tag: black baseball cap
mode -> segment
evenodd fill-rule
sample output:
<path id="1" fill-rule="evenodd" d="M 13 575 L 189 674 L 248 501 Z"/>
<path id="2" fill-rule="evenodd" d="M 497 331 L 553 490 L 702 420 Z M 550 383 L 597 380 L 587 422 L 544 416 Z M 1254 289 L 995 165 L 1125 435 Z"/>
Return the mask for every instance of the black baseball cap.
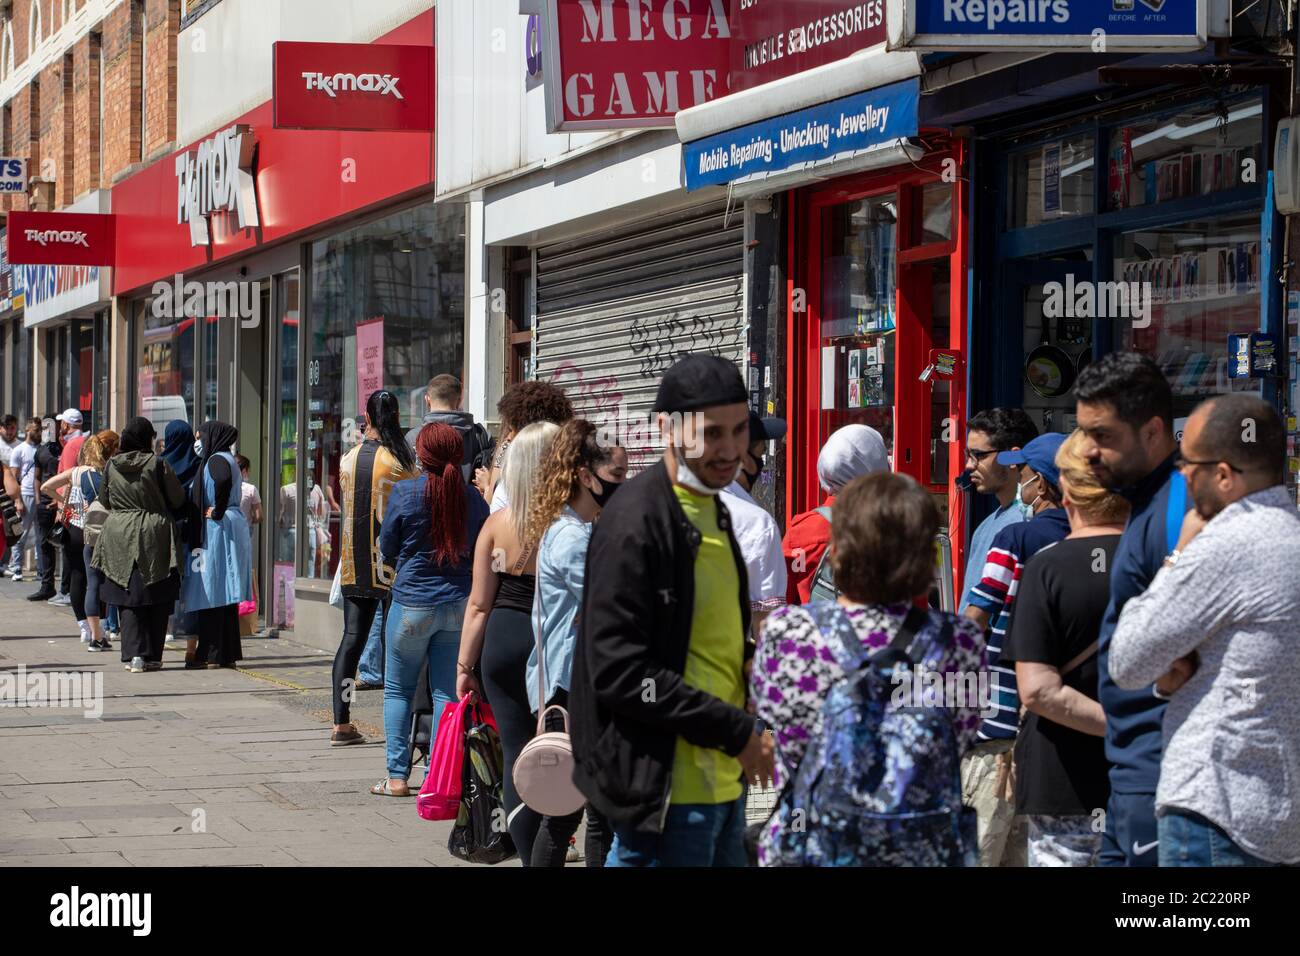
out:
<path id="1" fill-rule="evenodd" d="M 747 404 L 748 397 L 741 374 L 731 361 L 716 355 L 692 354 L 680 360 L 666 372 L 659 386 L 653 410 L 657 412 L 674 413 L 694 411 L 709 407 L 734 404 Z"/>
<path id="2" fill-rule="evenodd" d="M 784 419 L 775 417 L 762 418 L 755 410 L 751 409 L 749 419 L 749 435 L 751 444 L 763 441 L 773 441 L 782 439 L 787 433 L 787 423 Z"/>

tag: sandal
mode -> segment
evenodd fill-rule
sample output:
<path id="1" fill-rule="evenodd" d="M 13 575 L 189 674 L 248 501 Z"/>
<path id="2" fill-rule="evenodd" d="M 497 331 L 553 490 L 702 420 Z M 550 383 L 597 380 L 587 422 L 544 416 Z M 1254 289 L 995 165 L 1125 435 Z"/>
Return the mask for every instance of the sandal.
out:
<path id="1" fill-rule="evenodd" d="M 414 795 L 409 789 L 404 793 L 399 793 L 393 792 L 390 788 L 390 780 L 386 777 L 370 788 L 370 793 L 375 795 L 399 798 L 406 798 Z"/>

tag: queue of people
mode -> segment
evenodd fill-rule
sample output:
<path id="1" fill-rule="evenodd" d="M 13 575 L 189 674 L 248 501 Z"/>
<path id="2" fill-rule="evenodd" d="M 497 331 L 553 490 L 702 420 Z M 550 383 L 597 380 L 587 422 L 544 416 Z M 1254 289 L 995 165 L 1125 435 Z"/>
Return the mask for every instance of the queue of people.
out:
<path id="1" fill-rule="evenodd" d="M 506 435 L 498 445 L 459 406 L 460 382 L 444 375 L 429 382 L 426 420 L 404 432 L 397 395 L 382 389 L 368 396 L 364 436 L 340 466 L 340 581 L 345 625 L 333 668 L 333 747 L 365 742 L 350 716 L 361 654 L 377 620 L 384 699 L 385 775 L 370 791 L 380 798 L 412 797 L 412 749 L 420 714 L 472 697 L 490 704 L 500 739 L 502 821 L 524 865 L 556 868 L 582 855 L 589 866 L 897 865 L 1084 866 L 1294 865 L 1300 862 L 1300 811 L 1289 790 L 1300 758 L 1299 664 L 1287 645 L 1300 615 L 1300 515 L 1285 493 L 1285 429 L 1273 406 L 1248 393 L 1202 401 L 1175 441 L 1173 391 L 1151 358 L 1127 351 L 1101 357 L 1078 375 L 1075 431 L 1040 434 L 1021 409 L 984 409 L 968 421 L 965 480 L 997 503 L 974 530 L 956 615 L 928 606 L 940 514 L 929 491 L 893 469 L 884 437 L 862 424 L 833 432 L 817 460 L 825 503 L 779 527 L 756 500 L 766 459 L 785 423 L 755 415 L 736 366 L 718 356 L 688 355 L 665 373 L 653 403 L 664 454 L 630 477 L 627 451 L 575 411 L 561 388 L 538 381 L 512 387 L 498 405 Z M 159 669 L 169 616 L 185 615 L 197 638 L 192 667 L 233 666 L 241 657 L 235 608 L 251 591 L 249 524 L 261 511 L 244 490 L 232 426 L 168 427 L 168 455 L 156 455 L 154 426 L 136 418 L 122 432 L 80 436 L 65 413 L 62 445 L 35 421 L 6 440 L 5 498 L 22 502 L 24 527 L 64 523 L 74 609 L 91 649 L 108 649 L 103 606 L 120 609 L 122 662 L 134 672 Z M 538 734 L 568 735 L 577 798 L 564 813 L 528 806 L 513 772 Z M 752 828 L 745 808 L 755 788 L 774 795 L 773 811 Z M 41 592 L 53 587 L 53 559 L 41 561 Z M 834 599 L 814 599 L 814 582 L 833 581 Z"/>

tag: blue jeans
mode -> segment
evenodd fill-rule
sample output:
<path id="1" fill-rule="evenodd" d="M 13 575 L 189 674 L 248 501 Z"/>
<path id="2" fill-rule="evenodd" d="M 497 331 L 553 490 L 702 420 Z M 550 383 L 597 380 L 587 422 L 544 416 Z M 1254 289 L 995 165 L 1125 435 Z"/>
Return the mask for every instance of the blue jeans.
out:
<path id="1" fill-rule="evenodd" d="M 748 862 L 743 843 L 746 799 L 743 793 L 735 802 L 723 804 L 682 804 L 669 806 L 662 834 L 637 832 L 615 827 L 615 838 L 605 863 L 606 867 L 746 867 Z"/>
<path id="2" fill-rule="evenodd" d="M 359 680 L 366 683 L 379 685 L 384 683 L 383 670 L 384 643 L 382 639 L 383 623 L 381 615 L 376 614 L 373 621 L 359 664 L 357 676 Z"/>
<path id="3" fill-rule="evenodd" d="M 107 605 L 107 611 L 102 615 L 104 620 L 107 631 L 116 633 L 120 630 L 120 626 L 118 609 L 116 605 Z"/>
<path id="4" fill-rule="evenodd" d="M 1237 866 L 1260 867 L 1273 865 L 1242 851 L 1222 829 L 1200 815 L 1187 811 L 1170 809 L 1158 818 L 1159 846 L 1159 866 L 1164 867 L 1220 867 Z"/>
<path id="5" fill-rule="evenodd" d="M 461 601 L 429 608 L 407 608 L 394 599 L 389 609 L 385 634 L 386 660 L 384 683 L 384 720 L 386 736 L 386 758 L 389 778 L 404 780 L 409 776 L 411 758 L 409 744 L 414 699 L 421 667 L 428 666 L 428 680 L 432 698 L 435 729 L 445 703 L 455 699 L 456 662 L 458 657 L 461 627 L 466 601 Z"/>

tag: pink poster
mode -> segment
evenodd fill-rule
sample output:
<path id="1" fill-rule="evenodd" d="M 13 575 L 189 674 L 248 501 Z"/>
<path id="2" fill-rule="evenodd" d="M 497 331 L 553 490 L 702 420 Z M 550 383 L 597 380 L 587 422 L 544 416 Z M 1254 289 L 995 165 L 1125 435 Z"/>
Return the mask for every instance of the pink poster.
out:
<path id="1" fill-rule="evenodd" d="M 294 566 L 290 563 L 275 563 L 272 586 L 271 618 L 268 622 L 268 626 L 293 630 L 294 624 Z"/>
<path id="2" fill-rule="evenodd" d="M 369 397 L 374 392 L 383 388 L 384 369 L 383 358 L 384 349 L 383 340 L 384 321 L 382 316 L 358 324 L 356 332 L 357 366 L 357 387 L 358 413 L 363 414 Z"/>

